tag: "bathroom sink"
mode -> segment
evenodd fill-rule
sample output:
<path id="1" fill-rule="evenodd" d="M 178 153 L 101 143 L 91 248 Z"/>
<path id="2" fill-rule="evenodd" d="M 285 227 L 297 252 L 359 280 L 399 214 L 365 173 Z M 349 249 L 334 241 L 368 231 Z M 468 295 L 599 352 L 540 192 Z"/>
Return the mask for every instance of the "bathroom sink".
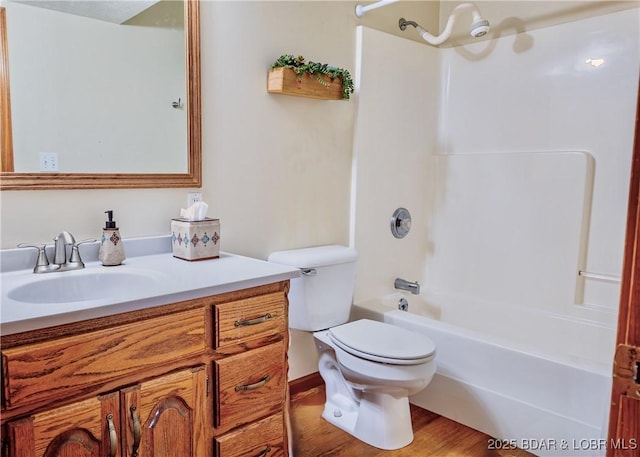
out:
<path id="1" fill-rule="evenodd" d="M 48 303 L 70 303 L 96 300 L 115 297 L 128 293 L 133 289 L 142 289 L 151 288 L 159 282 L 155 276 L 143 272 L 127 271 L 116 272 L 98 271 L 87 272 L 79 271 L 80 272 L 49 273 L 29 282 L 9 290 L 7 297 L 18 302 L 39 304 Z"/>

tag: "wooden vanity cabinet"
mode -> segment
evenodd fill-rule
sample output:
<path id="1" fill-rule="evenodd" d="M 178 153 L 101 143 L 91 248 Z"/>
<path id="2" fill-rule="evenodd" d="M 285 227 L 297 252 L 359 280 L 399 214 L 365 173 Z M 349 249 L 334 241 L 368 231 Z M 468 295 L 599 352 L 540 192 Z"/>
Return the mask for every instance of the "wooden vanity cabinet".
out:
<path id="1" fill-rule="evenodd" d="M 288 456 L 285 407 L 287 391 L 287 294 L 289 281 L 264 286 L 56 327 L 2 337 L 2 421 L 3 457 L 191 457 Z"/>

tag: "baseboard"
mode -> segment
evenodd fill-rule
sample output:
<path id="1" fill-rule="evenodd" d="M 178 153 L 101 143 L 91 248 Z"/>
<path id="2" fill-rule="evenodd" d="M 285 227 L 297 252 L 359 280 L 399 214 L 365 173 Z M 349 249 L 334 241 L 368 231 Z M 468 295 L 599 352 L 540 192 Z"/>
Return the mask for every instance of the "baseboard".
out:
<path id="1" fill-rule="evenodd" d="M 290 395 L 295 395 L 300 393 L 322 385 L 323 381 L 318 371 L 305 376 L 289 381 L 289 387 Z"/>

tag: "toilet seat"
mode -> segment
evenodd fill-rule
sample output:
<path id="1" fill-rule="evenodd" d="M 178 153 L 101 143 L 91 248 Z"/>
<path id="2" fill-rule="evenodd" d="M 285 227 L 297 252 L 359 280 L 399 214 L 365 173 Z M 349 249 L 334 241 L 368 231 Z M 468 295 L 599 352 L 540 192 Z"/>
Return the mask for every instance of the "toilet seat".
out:
<path id="1" fill-rule="evenodd" d="M 381 322 L 364 319 L 351 322 L 329 329 L 329 335 L 332 341 L 343 350 L 355 356 L 371 361 L 397 365 L 414 365 L 429 362 L 435 356 L 435 343 L 427 337 L 422 334 Z"/>

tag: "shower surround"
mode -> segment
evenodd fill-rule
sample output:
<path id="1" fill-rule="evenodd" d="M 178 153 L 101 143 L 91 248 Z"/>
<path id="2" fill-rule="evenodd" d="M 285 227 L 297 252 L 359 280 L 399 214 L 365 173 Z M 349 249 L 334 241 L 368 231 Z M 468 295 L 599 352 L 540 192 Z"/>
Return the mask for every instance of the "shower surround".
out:
<path id="1" fill-rule="evenodd" d="M 449 369 L 436 374 L 437 402 L 430 398 L 428 387 L 414 402 L 503 439 L 545 439 L 557 435 L 551 415 L 571 424 L 569 439 L 605 438 L 622 258 L 628 187 L 638 85 L 639 55 L 639 12 L 636 8 L 501 38 L 499 27 L 491 40 L 456 47 L 439 49 L 363 27 L 358 28 L 357 105 L 352 202 L 352 241 L 360 256 L 354 304 L 373 303 L 392 294 L 395 277 L 421 281 L 421 299 L 430 311 L 427 317 L 469 333 L 485 342 L 593 375 L 596 390 L 575 408 L 529 405 L 549 414 L 549 430 L 511 419 L 523 411 L 491 409 L 490 403 L 477 412 L 456 393 L 462 388 L 474 396 L 474 374 L 460 366 L 455 377 Z M 411 233 L 400 241 L 389 232 L 389 219 L 396 207 L 407 207 L 414 218 Z M 547 373 L 555 388 L 552 395 L 573 390 L 576 378 L 563 369 Z M 603 455 L 601 448 L 566 449 L 562 455 Z M 514 396 L 497 378 L 493 394 Z M 439 352 L 446 359 L 453 349 L 448 347 Z M 585 408 L 593 412 L 589 419 L 580 416 Z M 510 421 L 522 424 L 520 430 L 507 426 Z M 533 453 L 555 455 L 543 449 L 532 449 Z M 438 360 L 446 368 L 453 360 Z M 468 366 L 482 367 L 475 359 Z M 378 91 L 383 85 L 395 90 Z M 463 356 L 454 363 L 465 364 Z"/>

